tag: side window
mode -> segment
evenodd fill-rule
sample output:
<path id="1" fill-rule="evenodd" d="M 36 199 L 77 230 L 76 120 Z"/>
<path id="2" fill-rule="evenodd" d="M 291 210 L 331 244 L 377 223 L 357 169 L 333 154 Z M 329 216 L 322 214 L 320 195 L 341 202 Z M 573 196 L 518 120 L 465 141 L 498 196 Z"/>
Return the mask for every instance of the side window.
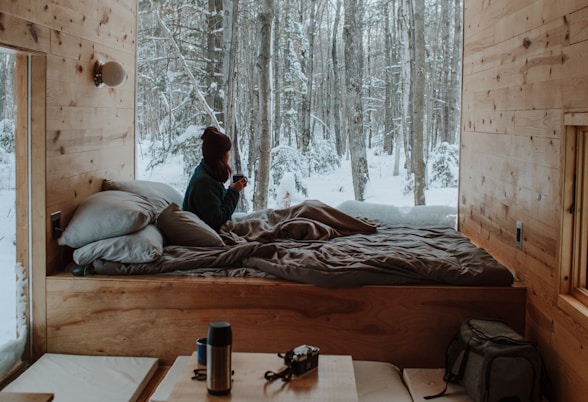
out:
<path id="1" fill-rule="evenodd" d="M 562 144 L 563 158 L 562 191 L 562 221 L 560 263 L 560 294 L 559 305 L 580 319 L 588 321 L 588 292 L 586 279 L 588 262 L 588 114 L 575 114 L 566 116 L 566 128 Z"/>
<path id="2" fill-rule="evenodd" d="M 28 132 L 29 110 L 29 83 L 28 55 L 18 54 L 0 48 L 0 203 L 2 207 L 0 217 L 0 356 L 6 356 L 10 358 L 0 358 L 0 382 L 16 368 L 22 360 L 29 337 L 28 324 L 28 275 L 27 270 L 29 263 L 29 196 L 29 136 Z"/>

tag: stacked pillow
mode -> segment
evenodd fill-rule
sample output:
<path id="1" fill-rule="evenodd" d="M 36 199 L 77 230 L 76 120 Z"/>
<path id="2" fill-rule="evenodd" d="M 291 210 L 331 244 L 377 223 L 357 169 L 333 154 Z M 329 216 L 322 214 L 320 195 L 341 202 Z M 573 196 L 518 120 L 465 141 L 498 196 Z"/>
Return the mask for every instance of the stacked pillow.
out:
<path id="1" fill-rule="evenodd" d="M 68 246 L 74 249 L 73 256 L 74 262 L 79 265 L 87 265 L 99 259 L 124 263 L 145 263 L 153 261 L 160 257 L 163 252 L 164 242 L 169 245 L 196 246 L 224 246 L 223 242 L 219 235 L 195 215 L 180 208 L 183 198 L 175 189 L 165 183 L 139 180 L 127 181 L 117 181 L 105 180 L 102 187 L 103 191 L 93 194 L 79 205 L 58 241 L 60 246 Z"/>

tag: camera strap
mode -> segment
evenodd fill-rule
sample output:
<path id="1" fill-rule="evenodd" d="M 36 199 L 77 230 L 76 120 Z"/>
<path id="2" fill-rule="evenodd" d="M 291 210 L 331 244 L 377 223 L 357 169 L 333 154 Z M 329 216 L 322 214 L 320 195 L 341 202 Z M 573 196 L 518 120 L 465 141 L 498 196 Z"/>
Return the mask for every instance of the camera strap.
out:
<path id="1" fill-rule="evenodd" d="M 264 378 L 269 381 L 273 381 L 279 378 L 286 382 L 291 380 L 293 374 L 292 369 L 290 364 L 292 353 L 293 355 L 292 349 L 285 354 L 279 353 L 276 355 L 284 360 L 286 366 L 276 372 L 268 370 L 264 373 Z M 286 357 L 290 357 L 289 359 Z"/>
<path id="2" fill-rule="evenodd" d="M 265 379 L 269 381 L 273 381 L 279 378 L 286 382 L 291 380 L 292 376 L 292 372 L 291 367 L 287 366 L 276 372 L 272 371 L 269 370 L 265 372 L 264 377 Z"/>

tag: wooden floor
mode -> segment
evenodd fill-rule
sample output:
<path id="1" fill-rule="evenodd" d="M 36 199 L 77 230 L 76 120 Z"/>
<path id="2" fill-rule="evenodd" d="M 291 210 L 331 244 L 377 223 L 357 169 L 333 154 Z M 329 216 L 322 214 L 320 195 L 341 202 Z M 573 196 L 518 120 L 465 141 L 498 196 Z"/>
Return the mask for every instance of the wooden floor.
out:
<path id="1" fill-rule="evenodd" d="M 47 352 L 57 353 L 144 356 L 159 357 L 162 365 L 171 365 L 178 355 L 191 355 L 197 338 L 205 335 L 210 321 L 229 321 L 233 330 L 233 350 L 248 352 L 284 352 L 302 343 L 321 347 L 321 353 L 350 355 L 357 360 L 389 361 L 401 367 L 443 367 L 446 346 L 463 320 L 474 317 L 502 319 L 520 333 L 524 333 L 526 288 L 520 287 L 391 286 L 368 286 L 344 289 L 330 289 L 279 280 L 248 278 L 195 278 L 183 276 L 108 276 L 75 277 L 65 273 L 47 277 Z"/>

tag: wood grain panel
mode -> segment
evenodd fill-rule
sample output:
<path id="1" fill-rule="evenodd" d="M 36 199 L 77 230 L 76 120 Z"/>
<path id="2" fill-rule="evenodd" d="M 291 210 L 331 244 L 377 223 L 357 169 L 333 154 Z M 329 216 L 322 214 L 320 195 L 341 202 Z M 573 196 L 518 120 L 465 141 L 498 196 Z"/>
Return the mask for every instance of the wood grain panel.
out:
<path id="1" fill-rule="evenodd" d="M 565 47 L 569 45 L 569 24 L 567 20 L 562 18 L 557 18 L 542 25 L 530 31 L 523 33 L 505 41 L 494 45 L 481 46 L 480 40 L 475 37 L 468 39 L 473 41 L 471 51 L 464 55 L 464 74 L 469 75 L 473 73 L 502 66 L 519 61 L 524 61 L 526 57 L 533 57 L 539 54 L 550 52 L 558 53 Z M 482 43 L 493 42 L 491 38 L 486 37 Z"/>
<path id="2" fill-rule="evenodd" d="M 498 260 L 515 270 L 518 278 L 528 287 L 527 334 L 538 342 L 553 383 L 550 401 L 584 401 L 588 385 L 588 364 L 584 354 L 588 318 L 577 320 L 558 305 L 561 241 L 562 193 L 563 115 L 569 112 L 586 112 L 588 108 L 586 57 L 588 53 L 588 9 L 584 0 L 545 1 L 537 0 L 518 2 L 509 9 L 504 1 L 466 1 L 463 90 L 459 204 L 459 229 L 477 244 L 487 249 Z M 523 248 L 518 250 L 513 240 L 515 220 L 523 221 Z"/>
<path id="3" fill-rule="evenodd" d="M 127 128 L 130 122 L 134 122 L 132 116 L 134 116 L 132 109 L 116 109 L 109 107 L 80 107 L 58 106 L 49 105 L 47 108 L 47 128 L 53 130 L 84 129 L 108 129 Z"/>
<path id="4" fill-rule="evenodd" d="M 48 130 L 47 135 L 49 140 L 47 152 L 47 157 L 49 158 L 61 155 L 83 152 L 94 151 L 127 145 L 131 142 L 130 138 L 133 138 L 134 126 L 131 125 L 127 127 L 79 129 L 61 130 Z M 57 166 L 55 168 L 59 169 L 61 167 Z M 76 172 L 70 172 L 71 175 Z"/>
<path id="5" fill-rule="evenodd" d="M 515 9 L 514 7 L 495 21 L 495 35 L 494 39 L 496 43 L 500 43 L 506 40 L 543 25 L 545 21 L 550 21 L 543 16 L 543 1 L 538 1 L 527 0 L 512 2 L 517 4 Z"/>
<path id="6" fill-rule="evenodd" d="M 137 16 L 136 12 L 137 2 L 128 1 L 98 0 L 97 5 L 99 23 L 94 39 L 98 42 L 102 43 L 134 53 L 136 40 L 136 26 Z"/>
<path id="7" fill-rule="evenodd" d="M 176 355 L 192 354 L 195 339 L 206 333 L 208 322 L 216 320 L 228 320 L 233 328 L 234 351 L 277 352 L 285 351 L 298 344 L 308 343 L 321 347 L 321 352 L 329 354 L 350 354 L 356 359 L 390 361 L 403 367 L 438 367 L 443 365 L 445 348 L 463 319 L 474 316 L 503 318 L 519 331 L 524 331 L 525 288 L 398 286 L 383 287 L 371 286 L 348 289 L 329 289 L 283 281 L 233 278 L 223 279 L 179 277 L 72 277 L 67 274 L 47 277 L 48 295 L 48 351 L 59 353 L 74 353 L 149 356 L 159 356 L 164 364 L 172 363 Z"/>
<path id="8" fill-rule="evenodd" d="M 20 18 L 4 13 L 0 6 L 0 25 L 4 29 L 0 29 L 0 45 L 21 49 L 25 49 L 29 51 L 41 52 L 49 50 L 50 38 L 50 32 L 47 28 Z"/>
<path id="9" fill-rule="evenodd" d="M 515 125 L 514 124 L 515 113 L 511 111 L 498 111 L 478 109 L 462 111 L 462 130 L 465 131 L 486 133 L 507 134 L 513 134 Z"/>
<path id="10" fill-rule="evenodd" d="M 96 87 L 93 80 L 94 61 L 80 62 L 76 60 L 60 57 L 48 57 L 48 74 L 47 103 L 52 106 L 61 106 L 93 108 L 104 108 L 106 104 L 111 109 L 116 108 L 134 110 L 134 80 L 128 80 L 121 86 L 116 88 Z M 119 61 L 126 65 L 130 64 L 119 59 Z"/>
<path id="11" fill-rule="evenodd" d="M 515 2 L 506 0 L 495 0 L 491 1 L 465 1 L 464 6 L 465 26 L 474 32 L 466 31 L 466 36 L 469 36 L 478 30 L 482 30 L 488 27 L 494 27 L 496 23 L 506 18 L 510 15 L 518 12 L 522 9 L 533 3 L 533 0 L 520 0 Z M 494 40 L 493 34 L 490 38 Z"/>
<path id="12" fill-rule="evenodd" d="M 570 43 L 574 44 L 575 43 L 586 41 L 588 40 L 588 8 L 585 8 L 571 14 L 569 19 L 570 31 Z"/>

